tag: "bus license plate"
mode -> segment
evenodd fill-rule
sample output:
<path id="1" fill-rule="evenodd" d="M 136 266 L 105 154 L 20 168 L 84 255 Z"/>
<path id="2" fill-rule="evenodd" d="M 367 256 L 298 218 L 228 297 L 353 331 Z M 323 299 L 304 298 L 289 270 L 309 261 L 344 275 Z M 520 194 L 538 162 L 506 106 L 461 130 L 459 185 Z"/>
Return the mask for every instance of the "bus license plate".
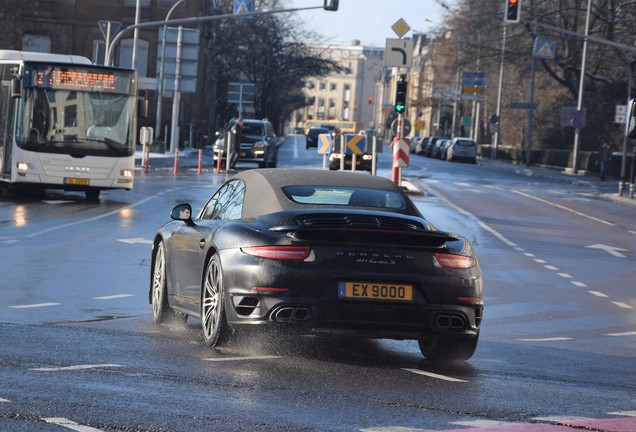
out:
<path id="1" fill-rule="evenodd" d="M 376 300 L 401 301 L 412 301 L 413 297 L 413 286 L 411 285 L 384 283 L 352 282 L 339 282 L 339 297 L 347 299 Z"/>
<path id="2" fill-rule="evenodd" d="M 64 178 L 64 184 L 74 185 L 89 186 L 90 184 L 90 179 L 78 178 Z"/>

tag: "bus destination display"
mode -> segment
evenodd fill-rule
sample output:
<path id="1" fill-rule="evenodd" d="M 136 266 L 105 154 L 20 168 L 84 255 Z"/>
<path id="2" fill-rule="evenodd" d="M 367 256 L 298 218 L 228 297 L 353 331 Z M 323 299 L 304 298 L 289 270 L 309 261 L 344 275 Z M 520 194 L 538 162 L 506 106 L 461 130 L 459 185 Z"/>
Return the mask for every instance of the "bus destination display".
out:
<path id="1" fill-rule="evenodd" d="M 88 91 L 121 93 L 130 94 L 132 85 L 132 76 L 128 74 L 122 74 L 106 70 L 81 68 L 73 69 L 67 67 L 61 68 L 53 66 L 46 67 L 37 67 L 32 69 L 32 86 L 39 88 L 47 88 L 76 91 Z"/>

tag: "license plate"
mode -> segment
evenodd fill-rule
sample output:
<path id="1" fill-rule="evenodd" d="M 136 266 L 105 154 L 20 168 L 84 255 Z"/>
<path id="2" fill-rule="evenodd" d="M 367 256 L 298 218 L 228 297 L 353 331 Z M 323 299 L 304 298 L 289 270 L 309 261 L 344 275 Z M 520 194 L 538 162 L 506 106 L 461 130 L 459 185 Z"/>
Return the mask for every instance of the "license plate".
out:
<path id="1" fill-rule="evenodd" d="M 384 283 L 354 282 L 339 282 L 339 297 L 347 299 L 376 300 L 401 301 L 412 301 L 413 295 L 413 286 L 411 285 Z"/>
<path id="2" fill-rule="evenodd" d="M 240 157 L 245 157 L 247 156 L 246 152 L 240 152 Z"/>
<path id="3" fill-rule="evenodd" d="M 76 178 L 64 178 L 64 184 L 77 185 L 86 186 L 90 185 L 90 179 Z"/>

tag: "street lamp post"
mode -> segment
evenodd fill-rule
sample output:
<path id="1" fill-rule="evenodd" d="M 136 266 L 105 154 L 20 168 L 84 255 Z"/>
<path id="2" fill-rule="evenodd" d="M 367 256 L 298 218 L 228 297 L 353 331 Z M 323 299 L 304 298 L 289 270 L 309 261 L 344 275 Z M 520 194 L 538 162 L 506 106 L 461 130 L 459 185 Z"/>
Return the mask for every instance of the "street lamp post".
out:
<path id="1" fill-rule="evenodd" d="M 159 67 L 159 73 L 157 97 L 157 109 L 156 118 L 155 135 L 159 141 L 161 137 L 162 102 L 164 87 L 164 71 L 165 51 L 167 27 L 164 23 L 161 46 L 161 59 Z M 173 4 L 173 5 L 166 15 L 165 21 L 168 21 L 172 13 L 178 5 L 184 2 L 184 0 L 179 0 Z"/>
<path id="2" fill-rule="evenodd" d="M 579 90 L 577 106 L 577 111 L 580 113 L 582 109 L 583 99 L 584 84 L 586 65 L 587 49 L 589 32 L 591 9 L 591 0 L 588 0 L 585 33 L 583 45 L 582 61 L 579 86 Z M 581 128 L 577 127 L 575 130 L 573 150 L 573 164 L 572 168 L 574 174 L 577 174 L 578 153 Z"/>

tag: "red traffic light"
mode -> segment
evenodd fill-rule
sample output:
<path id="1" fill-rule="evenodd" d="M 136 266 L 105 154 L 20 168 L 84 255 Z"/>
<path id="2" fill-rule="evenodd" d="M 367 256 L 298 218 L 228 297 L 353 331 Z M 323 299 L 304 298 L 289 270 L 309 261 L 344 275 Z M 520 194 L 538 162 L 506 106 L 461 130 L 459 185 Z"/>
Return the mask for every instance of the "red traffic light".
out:
<path id="1" fill-rule="evenodd" d="M 505 23 L 520 23 L 520 4 L 521 0 L 506 0 L 505 19 Z"/>

